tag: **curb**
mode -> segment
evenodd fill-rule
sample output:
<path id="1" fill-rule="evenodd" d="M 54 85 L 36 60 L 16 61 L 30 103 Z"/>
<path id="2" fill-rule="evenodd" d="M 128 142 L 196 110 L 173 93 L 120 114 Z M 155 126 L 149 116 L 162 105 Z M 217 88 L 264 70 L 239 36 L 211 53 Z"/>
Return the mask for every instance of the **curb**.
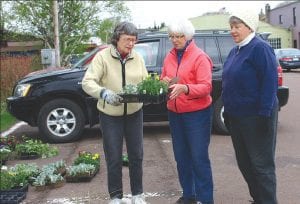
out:
<path id="1" fill-rule="evenodd" d="M 5 137 L 13 132 L 20 127 L 24 125 L 27 125 L 27 123 L 23 121 L 17 123 L 7 130 L 1 133 L 0 132 L 0 136 Z"/>

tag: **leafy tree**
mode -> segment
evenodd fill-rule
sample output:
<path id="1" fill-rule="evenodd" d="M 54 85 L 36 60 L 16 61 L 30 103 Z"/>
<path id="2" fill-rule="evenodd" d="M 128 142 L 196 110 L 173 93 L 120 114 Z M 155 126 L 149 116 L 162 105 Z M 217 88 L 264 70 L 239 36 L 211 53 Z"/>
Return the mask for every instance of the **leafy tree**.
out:
<path id="1" fill-rule="evenodd" d="M 83 42 L 87 42 L 92 35 L 97 34 L 101 37 L 102 41 L 107 42 L 107 35 L 103 34 L 109 33 L 115 25 L 121 19 L 126 20 L 130 19 L 130 15 L 129 10 L 123 1 L 110 0 L 102 1 L 91 0 L 87 1 L 75 0 L 71 1 L 65 0 L 58 0 L 58 5 L 60 49 L 62 64 L 66 65 L 71 54 L 78 50 L 78 48 L 84 49 Z M 5 15 L 4 21 L 5 27 L 11 31 L 25 33 L 36 36 L 44 41 L 46 48 L 54 48 L 53 2 L 52 0 L 45 0 L 25 1 L 18 0 L 14 1 L 2 1 L 2 7 L 9 8 L 2 14 Z"/>

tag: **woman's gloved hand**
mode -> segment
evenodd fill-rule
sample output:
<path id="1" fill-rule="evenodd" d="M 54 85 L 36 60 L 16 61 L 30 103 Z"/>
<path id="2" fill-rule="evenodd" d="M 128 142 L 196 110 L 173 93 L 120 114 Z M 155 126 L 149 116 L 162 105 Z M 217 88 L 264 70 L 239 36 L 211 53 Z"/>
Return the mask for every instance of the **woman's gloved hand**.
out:
<path id="1" fill-rule="evenodd" d="M 109 104 L 114 106 L 118 106 L 121 105 L 121 101 L 123 98 L 111 90 L 107 89 L 105 89 L 102 93 L 101 91 L 100 97 Z"/>

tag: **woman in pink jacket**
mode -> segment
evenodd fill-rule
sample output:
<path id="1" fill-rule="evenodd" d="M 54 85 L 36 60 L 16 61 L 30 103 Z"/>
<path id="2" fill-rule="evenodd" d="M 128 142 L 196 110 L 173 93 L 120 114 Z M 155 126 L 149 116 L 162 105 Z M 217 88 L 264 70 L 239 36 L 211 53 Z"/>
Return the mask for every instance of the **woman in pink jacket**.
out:
<path id="1" fill-rule="evenodd" d="M 177 168 L 179 181 L 183 190 L 183 194 L 176 203 L 181 204 L 192 203 L 213 204 L 213 187 L 212 174 L 208 150 L 211 132 L 211 107 L 212 99 L 210 95 L 212 88 L 212 62 L 208 55 L 198 48 L 193 39 L 195 29 L 189 20 L 180 20 L 170 24 L 168 27 L 169 38 L 174 46 L 165 58 L 162 72 L 161 79 L 169 83 L 170 93 L 168 103 L 167 101 L 168 114 L 173 145 L 174 156 L 177 163 Z"/>

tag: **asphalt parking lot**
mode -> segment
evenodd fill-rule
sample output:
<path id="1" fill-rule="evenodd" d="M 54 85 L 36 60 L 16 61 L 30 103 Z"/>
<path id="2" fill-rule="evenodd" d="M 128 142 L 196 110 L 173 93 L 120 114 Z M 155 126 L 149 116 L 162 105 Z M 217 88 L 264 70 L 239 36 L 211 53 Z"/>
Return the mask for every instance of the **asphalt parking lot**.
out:
<path id="1" fill-rule="evenodd" d="M 300 204 L 300 198 L 300 127 L 299 123 L 300 113 L 299 103 L 300 99 L 300 70 L 284 73 L 284 84 L 290 88 L 290 96 L 288 104 L 280 111 L 279 116 L 278 133 L 276 155 L 278 190 L 278 200 L 280 204 Z M 93 128 L 86 128 L 82 137 L 79 141 L 72 143 L 60 144 L 56 144 L 60 151 L 60 155 L 48 159 L 28 160 L 25 162 L 33 162 L 41 166 L 64 158 L 69 165 L 73 158 L 77 156 L 78 151 L 83 150 L 94 152 L 99 152 L 101 156 L 101 162 L 100 171 L 91 182 L 83 183 L 66 183 L 63 187 L 40 192 L 35 191 L 34 187 L 30 187 L 23 204 L 41 204 L 45 203 L 54 204 L 69 204 L 74 203 L 103 204 L 108 203 L 108 198 L 106 176 L 106 169 L 102 145 L 102 139 L 97 127 Z M 147 202 L 151 204 L 170 204 L 175 202 L 181 194 L 180 188 L 177 177 L 176 165 L 174 160 L 169 130 L 167 121 L 162 123 L 145 123 L 144 132 L 144 190 Z M 249 204 L 248 200 L 250 199 L 246 185 L 237 167 L 230 137 L 213 134 L 211 138 L 210 153 L 213 171 L 215 204 Z M 38 129 L 24 125 L 10 133 L 17 136 L 26 135 L 30 137 L 37 138 L 39 135 Z M 125 196 L 130 198 L 130 192 L 128 174 L 128 168 L 123 166 L 123 183 Z M 22 160 L 12 160 L 7 163 L 9 166 L 18 163 L 26 161 Z"/>

